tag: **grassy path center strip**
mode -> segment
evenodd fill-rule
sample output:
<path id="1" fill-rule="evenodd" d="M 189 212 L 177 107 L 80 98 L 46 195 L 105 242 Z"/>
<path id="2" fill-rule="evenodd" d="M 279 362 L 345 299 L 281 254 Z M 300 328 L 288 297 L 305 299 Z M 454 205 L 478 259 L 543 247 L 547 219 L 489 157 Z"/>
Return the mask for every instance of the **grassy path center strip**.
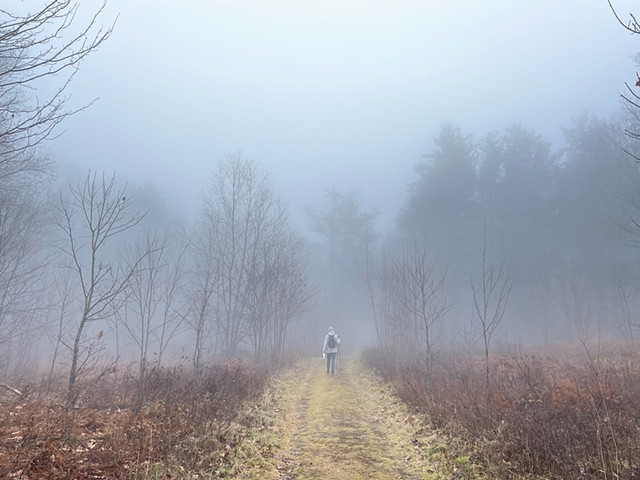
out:
<path id="1" fill-rule="evenodd" d="M 445 440 L 425 427 L 425 422 L 409 412 L 408 408 L 393 395 L 388 388 L 356 359 L 343 361 L 343 367 L 333 375 L 327 375 L 322 363 L 317 360 L 308 360 L 281 375 L 272 383 L 256 413 L 259 420 L 254 433 L 238 455 L 234 478 L 286 480 L 342 479 L 349 480 L 477 478 L 452 457 Z"/>

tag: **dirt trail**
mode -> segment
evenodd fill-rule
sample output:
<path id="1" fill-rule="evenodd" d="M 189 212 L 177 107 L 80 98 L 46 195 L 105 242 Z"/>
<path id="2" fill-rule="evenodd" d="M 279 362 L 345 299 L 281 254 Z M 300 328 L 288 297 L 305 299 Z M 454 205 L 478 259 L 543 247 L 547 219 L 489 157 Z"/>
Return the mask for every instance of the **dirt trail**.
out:
<path id="1" fill-rule="evenodd" d="M 431 479 L 477 478 L 465 474 L 468 457 L 452 456 L 450 445 L 438 434 L 426 428 L 424 420 L 410 414 L 406 406 L 392 395 L 391 391 L 357 360 L 346 360 L 335 375 L 327 375 L 322 360 L 305 362 L 283 374 L 273 382 L 260 406 L 256 407 L 260 421 L 251 440 L 242 449 L 235 461 L 236 469 L 233 478 L 241 479 L 305 480 L 326 479 L 345 480 L 408 479 Z"/>
<path id="2" fill-rule="evenodd" d="M 413 479 L 423 478 L 409 463 L 408 454 L 411 447 L 398 441 L 399 432 L 393 431 L 380 419 L 385 413 L 385 407 L 374 387 L 362 372 L 362 368 L 356 361 L 348 361 L 333 375 L 327 375 L 321 365 L 309 369 L 301 380 L 303 385 L 297 404 L 285 463 L 288 467 L 281 478 L 310 479 L 330 478 L 335 479 Z"/>

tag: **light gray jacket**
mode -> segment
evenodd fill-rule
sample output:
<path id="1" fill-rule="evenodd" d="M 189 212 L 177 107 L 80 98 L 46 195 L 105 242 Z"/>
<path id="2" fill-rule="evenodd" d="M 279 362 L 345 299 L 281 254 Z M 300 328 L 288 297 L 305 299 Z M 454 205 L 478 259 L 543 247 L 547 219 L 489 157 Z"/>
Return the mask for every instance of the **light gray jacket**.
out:
<path id="1" fill-rule="evenodd" d="M 329 353 L 337 353 L 338 351 L 338 346 L 340 343 L 340 339 L 336 333 L 332 331 L 325 336 L 322 353 L 323 352 L 324 354 Z M 328 348 L 328 341 L 330 333 L 333 333 L 335 337 L 336 343 L 336 347 L 332 348 Z"/>

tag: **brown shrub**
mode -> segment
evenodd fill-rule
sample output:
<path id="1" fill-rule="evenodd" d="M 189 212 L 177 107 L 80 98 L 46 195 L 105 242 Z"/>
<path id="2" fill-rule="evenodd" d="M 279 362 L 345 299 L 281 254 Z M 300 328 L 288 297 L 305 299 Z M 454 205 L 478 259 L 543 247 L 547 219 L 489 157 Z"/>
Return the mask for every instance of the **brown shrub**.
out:
<path id="1" fill-rule="evenodd" d="M 144 402 L 133 408 L 139 386 L 132 376 L 101 378 L 100 388 L 87 388 L 83 395 L 80 408 L 69 412 L 62 403 L 49 399 L 33 400 L 5 397 L 0 402 L 0 478 L 39 478 L 58 479 L 81 478 L 144 478 L 162 471 L 213 471 L 224 463 L 227 453 L 239 440 L 240 432 L 229 427 L 232 423 L 245 421 L 239 415 L 244 403 L 263 389 L 268 372 L 241 362 L 234 361 L 214 366 L 198 377 L 179 369 L 151 369 L 145 388 Z"/>
<path id="2" fill-rule="evenodd" d="M 452 357 L 440 363 L 429 379 L 420 363 L 400 365 L 380 351 L 370 350 L 365 353 L 365 361 L 382 376 L 393 383 L 400 398 L 429 417 L 435 426 L 467 439 L 471 447 L 489 464 L 493 465 L 499 478 L 516 478 L 529 475 L 563 479 L 612 478 L 625 479 L 640 478 L 640 356 L 617 355 L 579 360 L 559 359 L 539 354 L 518 354 L 497 358 L 492 362 L 490 383 L 488 388 L 482 361 L 472 357 Z"/>

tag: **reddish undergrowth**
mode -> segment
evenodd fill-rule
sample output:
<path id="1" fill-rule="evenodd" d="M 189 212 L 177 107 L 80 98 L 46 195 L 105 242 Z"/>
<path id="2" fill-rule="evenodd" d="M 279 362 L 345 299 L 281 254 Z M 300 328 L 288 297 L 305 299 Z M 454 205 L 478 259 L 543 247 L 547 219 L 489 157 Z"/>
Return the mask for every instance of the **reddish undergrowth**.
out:
<path id="1" fill-rule="evenodd" d="M 69 412 L 62 403 L 63 394 L 44 396 L 34 387 L 27 399 L 19 398 L 9 392 L 0 394 L 0 478 L 31 479 L 89 479 L 188 478 L 188 472 L 208 472 L 213 474 L 224 465 L 227 455 L 240 440 L 242 428 L 236 427 L 249 420 L 240 414 L 244 403 L 263 389 L 268 372 L 240 362 L 229 362 L 212 368 L 199 376 L 188 374 L 180 369 L 154 369 L 149 374 L 144 393 L 140 397 L 140 385 L 130 377 L 111 375 L 89 383 L 81 396 L 78 408 Z"/>
<path id="2" fill-rule="evenodd" d="M 466 440 L 481 462 L 486 464 L 501 478 L 600 479 L 640 479 L 640 354 L 633 352 L 611 353 L 604 355 L 553 356 L 540 353 L 517 353 L 493 357 L 488 385 L 482 359 L 469 356 L 457 356 L 441 361 L 429 379 L 419 362 L 399 362 L 382 350 L 370 349 L 365 352 L 366 363 L 383 377 L 393 383 L 400 398 L 428 417 L 435 426 Z"/>

